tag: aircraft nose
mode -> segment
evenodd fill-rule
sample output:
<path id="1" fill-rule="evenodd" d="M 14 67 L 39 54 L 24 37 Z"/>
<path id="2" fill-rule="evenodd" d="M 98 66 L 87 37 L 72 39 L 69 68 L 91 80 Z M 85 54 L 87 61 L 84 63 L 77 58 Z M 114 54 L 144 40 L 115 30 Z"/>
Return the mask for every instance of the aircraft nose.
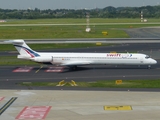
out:
<path id="1" fill-rule="evenodd" d="M 153 59 L 152 60 L 151 64 L 152 63 L 153 64 L 157 64 L 157 61 Z"/>

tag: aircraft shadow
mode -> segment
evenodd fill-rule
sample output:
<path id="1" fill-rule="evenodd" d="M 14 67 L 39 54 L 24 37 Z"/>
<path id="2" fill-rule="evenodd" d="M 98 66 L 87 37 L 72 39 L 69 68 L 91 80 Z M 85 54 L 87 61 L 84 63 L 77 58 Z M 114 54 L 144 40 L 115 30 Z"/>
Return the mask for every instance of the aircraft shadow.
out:
<path id="1" fill-rule="evenodd" d="M 96 67 L 85 66 L 81 67 L 81 65 L 79 68 L 79 66 L 74 70 L 67 68 L 65 68 L 63 72 L 60 73 L 71 72 L 85 71 L 92 70 L 104 70 L 111 69 L 109 70 L 114 69 L 112 70 L 116 69 L 114 70 L 118 69 L 120 70 L 121 69 L 148 69 L 148 67 L 146 66 L 106 66 L 104 67 L 100 66 L 102 67 L 94 66 Z M 155 69 L 154 65 L 153 67 L 149 68 L 151 69 Z"/>
<path id="2" fill-rule="evenodd" d="M 61 67 L 57 69 L 57 67 L 53 68 L 55 67 L 53 65 L 50 70 L 50 67 L 44 67 L 42 68 L 38 67 L 34 67 L 30 70 L 32 70 L 36 72 L 42 71 L 47 72 L 47 70 L 49 70 L 48 73 L 50 72 L 55 73 L 60 73 L 75 72 L 83 71 L 96 70 L 107 70 L 107 69 L 111 70 L 115 70 L 120 69 L 118 70 L 124 69 L 122 70 L 126 69 L 130 70 L 128 69 L 148 69 L 148 67 L 146 66 L 139 66 L 129 65 L 131 66 L 127 65 L 117 65 L 119 66 L 111 65 L 100 65 L 95 66 L 79 66 L 75 69 L 73 69 L 66 67 L 62 67 L 61 69 Z M 22 70 L 27 69 L 29 68 L 26 67 L 17 67 L 12 70 L 19 70 L 19 68 L 20 68 L 21 71 L 21 68 L 23 69 Z M 157 66 L 152 66 L 151 69 L 155 69 L 156 67 Z"/>

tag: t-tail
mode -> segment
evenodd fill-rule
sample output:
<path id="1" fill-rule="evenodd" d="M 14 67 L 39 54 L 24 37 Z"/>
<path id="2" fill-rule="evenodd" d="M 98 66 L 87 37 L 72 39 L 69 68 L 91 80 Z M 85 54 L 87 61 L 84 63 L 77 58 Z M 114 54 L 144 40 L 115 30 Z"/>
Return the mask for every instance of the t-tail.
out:
<path id="1" fill-rule="evenodd" d="M 24 40 L 19 39 L 17 40 L 10 40 L 5 42 L 12 43 L 13 44 L 19 53 L 20 55 L 17 56 L 17 58 L 22 59 L 29 59 L 27 60 L 34 58 L 34 57 L 38 57 L 41 55 L 37 54 L 39 53 L 35 51 L 30 48 L 24 41 Z"/>

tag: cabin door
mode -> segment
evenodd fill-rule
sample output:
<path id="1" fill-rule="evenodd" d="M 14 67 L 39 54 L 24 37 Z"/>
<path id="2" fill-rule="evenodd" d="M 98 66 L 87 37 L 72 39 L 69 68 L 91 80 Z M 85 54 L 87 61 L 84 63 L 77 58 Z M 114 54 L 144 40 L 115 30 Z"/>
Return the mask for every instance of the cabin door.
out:
<path id="1" fill-rule="evenodd" d="M 141 56 L 140 60 L 140 63 L 143 64 L 143 58 Z"/>

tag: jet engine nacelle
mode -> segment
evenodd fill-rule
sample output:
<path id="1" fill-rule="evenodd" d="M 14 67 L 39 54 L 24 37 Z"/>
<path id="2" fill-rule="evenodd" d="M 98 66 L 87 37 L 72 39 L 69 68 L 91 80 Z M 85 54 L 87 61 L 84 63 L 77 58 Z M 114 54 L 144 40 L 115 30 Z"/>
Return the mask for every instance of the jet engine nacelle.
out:
<path id="1" fill-rule="evenodd" d="M 45 57 L 47 58 L 43 57 L 34 57 L 36 58 L 31 58 L 32 61 L 39 62 L 51 62 L 52 61 L 52 57 Z"/>

